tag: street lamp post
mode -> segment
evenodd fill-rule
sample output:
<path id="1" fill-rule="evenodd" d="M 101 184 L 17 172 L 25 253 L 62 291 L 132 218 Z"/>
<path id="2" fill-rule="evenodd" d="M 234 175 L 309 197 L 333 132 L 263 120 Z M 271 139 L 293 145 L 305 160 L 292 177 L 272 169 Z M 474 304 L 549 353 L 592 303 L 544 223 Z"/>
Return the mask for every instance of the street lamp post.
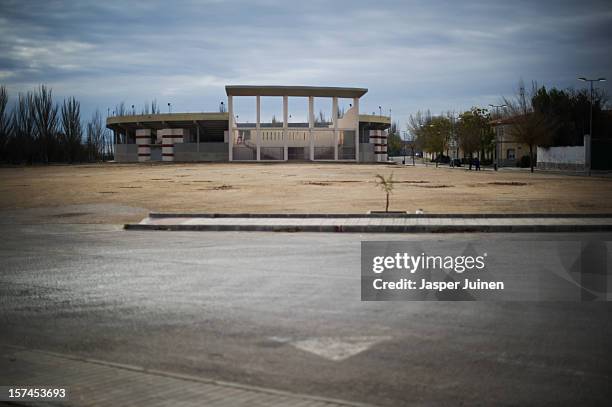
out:
<path id="1" fill-rule="evenodd" d="M 406 131 L 403 131 L 402 137 L 403 153 L 403 165 L 407 164 L 406 163 Z"/>
<path id="2" fill-rule="evenodd" d="M 411 134 L 411 150 L 413 167 L 415 167 L 415 136 Z"/>
<path id="3" fill-rule="evenodd" d="M 495 164 L 494 168 L 496 172 L 499 166 L 499 158 L 502 152 L 501 149 L 501 144 L 498 144 L 499 134 L 498 125 L 496 128 L 496 139 L 495 156 L 496 154 L 495 160 Z M 496 112 L 496 117 L 499 118 L 499 109 L 507 107 L 507 105 L 506 104 L 498 105 L 489 104 L 489 106 L 495 108 Z"/>
<path id="4" fill-rule="evenodd" d="M 591 144 L 592 139 L 593 121 L 593 93 L 594 89 L 593 82 L 601 82 L 606 81 L 606 78 L 589 79 L 584 77 L 579 77 L 578 80 L 585 82 L 590 82 L 590 117 L 589 124 L 590 122 L 589 129 L 589 144 Z M 585 147 L 585 151 L 588 147 L 588 159 L 587 172 L 590 177 L 591 173 L 591 150 L 590 145 Z"/>
<path id="5" fill-rule="evenodd" d="M 458 150 L 459 146 L 458 139 L 456 132 L 456 120 L 459 120 L 455 116 L 455 112 L 453 112 L 448 115 L 451 125 L 451 131 L 449 139 L 449 148 L 456 150 L 452 154 L 453 156 L 449 164 L 452 167 L 454 167 L 456 158 L 458 160 Z M 449 159 L 451 154 L 449 153 Z"/>
<path id="6" fill-rule="evenodd" d="M 169 113 L 171 113 L 171 103 L 169 102 L 167 103 L 168 107 Z"/>

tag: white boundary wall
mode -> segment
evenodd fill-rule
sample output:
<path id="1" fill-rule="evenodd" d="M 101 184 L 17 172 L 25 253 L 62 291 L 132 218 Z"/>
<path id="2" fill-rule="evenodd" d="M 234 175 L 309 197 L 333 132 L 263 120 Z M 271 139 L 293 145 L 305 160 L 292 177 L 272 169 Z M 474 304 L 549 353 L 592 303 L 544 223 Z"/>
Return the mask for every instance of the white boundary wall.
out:
<path id="1" fill-rule="evenodd" d="M 541 147 L 537 147 L 537 168 L 542 169 L 580 170 L 585 170 L 585 146 L 564 146 L 562 147 L 551 147 L 547 148 Z"/>

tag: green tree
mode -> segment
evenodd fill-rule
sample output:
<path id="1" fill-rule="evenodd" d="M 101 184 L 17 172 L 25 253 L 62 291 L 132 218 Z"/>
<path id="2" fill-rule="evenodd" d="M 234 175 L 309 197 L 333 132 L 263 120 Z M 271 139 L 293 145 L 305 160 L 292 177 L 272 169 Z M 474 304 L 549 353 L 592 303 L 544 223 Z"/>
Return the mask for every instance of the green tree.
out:
<path id="1" fill-rule="evenodd" d="M 469 167 L 471 170 L 471 161 L 475 152 L 479 152 L 482 159 L 487 152 L 493 151 L 495 144 L 495 134 L 490 124 L 491 117 L 487 109 L 475 107 L 463 113 L 459 116 L 459 120 L 456 126 L 456 133 L 459 145 L 463 151 L 465 156 L 469 157 Z"/>
<path id="2" fill-rule="evenodd" d="M 472 112 L 477 122 L 479 139 L 479 151 L 481 160 L 485 158 L 486 153 L 494 150 L 495 146 L 495 133 L 490 123 L 491 121 L 491 115 L 487 109 L 479 108 L 473 108 Z"/>
<path id="3" fill-rule="evenodd" d="M 396 156 L 401 155 L 402 151 L 402 142 L 401 137 L 399 133 L 398 127 L 398 123 L 393 122 L 388 132 L 387 145 L 387 152 L 389 156 Z"/>
<path id="4" fill-rule="evenodd" d="M 425 127 L 431 120 L 431 114 L 429 110 L 423 112 L 419 110 L 413 115 L 412 113 L 409 117 L 407 124 L 407 130 L 410 135 L 411 142 L 411 146 L 413 153 L 413 164 L 414 162 L 414 154 L 415 150 L 424 151 L 424 148 L 422 144 L 424 140 L 423 134 Z"/>
<path id="5" fill-rule="evenodd" d="M 590 97 L 589 92 L 585 89 L 577 91 L 571 89 L 563 90 L 552 88 L 548 90 L 543 86 L 536 89 L 532 99 L 533 109 L 546 116 L 554 126 L 550 141 L 551 145 L 558 146 L 574 146 L 583 144 L 583 136 L 589 132 L 589 125 Z M 606 123 L 604 109 L 607 99 L 603 91 L 595 89 L 593 97 L 593 130 L 597 137 L 604 137 Z"/>
<path id="6" fill-rule="evenodd" d="M 473 153 L 478 150 L 481 141 L 480 138 L 481 127 L 482 125 L 481 120 L 475 108 L 471 110 L 463 113 L 459 116 L 459 120 L 456 126 L 456 131 L 459 145 L 463 152 L 465 157 L 469 158 L 469 168 L 471 171 L 472 163 Z"/>
<path id="7" fill-rule="evenodd" d="M 452 124 L 448 117 L 442 116 L 435 116 L 430 119 L 419 131 L 420 144 L 427 153 L 437 154 L 436 161 L 436 167 L 438 166 L 439 160 L 447 148 L 451 136 Z"/>

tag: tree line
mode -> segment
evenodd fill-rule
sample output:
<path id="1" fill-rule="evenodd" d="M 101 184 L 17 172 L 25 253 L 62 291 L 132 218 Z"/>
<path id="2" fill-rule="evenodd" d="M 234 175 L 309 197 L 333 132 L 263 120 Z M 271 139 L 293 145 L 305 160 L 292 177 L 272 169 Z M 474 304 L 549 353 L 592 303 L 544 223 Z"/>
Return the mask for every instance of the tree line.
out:
<path id="1" fill-rule="evenodd" d="M 436 156 L 436 166 L 441 158 L 448 158 L 449 150 L 460 148 L 468 162 L 475 156 L 481 160 L 485 157 L 492 156 L 496 146 L 494 127 L 495 121 L 503 119 L 508 126 L 510 138 L 529 147 L 529 155 L 525 157 L 532 171 L 535 161 L 535 147 L 540 146 L 574 146 L 583 144 L 583 136 L 589 132 L 590 93 L 586 90 L 561 90 L 554 88 L 549 89 L 534 82 L 529 92 L 521 80 L 516 94 L 511 98 L 502 97 L 504 107 L 491 111 L 485 108 L 474 107 L 458 115 L 451 112 L 433 116 L 429 111 L 419 112 L 410 116 L 407 125 L 411 138 L 412 147 Z M 600 139 L 612 139 L 612 118 L 604 109 L 608 100 L 604 92 L 595 90 L 593 96 L 593 134 Z M 391 132 L 398 141 L 400 135 Z"/>
<path id="2" fill-rule="evenodd" d="M 112 137 L 105 125 L 102 115 L 97 109 L 84 124 L 81 118 L 80 102 L 73 97 L 69 97 L 58 103 L 54 102 L 52 90 L 43 84 L 35 90 L 19 94 L 10 111 L 9 97 L 6 87 L 2 85 L 0 89 L 0 162 L 17 164 L 22 163 L 43 163 L 62 162 L 66 163 L 87 162 L 112 159 Z"/>

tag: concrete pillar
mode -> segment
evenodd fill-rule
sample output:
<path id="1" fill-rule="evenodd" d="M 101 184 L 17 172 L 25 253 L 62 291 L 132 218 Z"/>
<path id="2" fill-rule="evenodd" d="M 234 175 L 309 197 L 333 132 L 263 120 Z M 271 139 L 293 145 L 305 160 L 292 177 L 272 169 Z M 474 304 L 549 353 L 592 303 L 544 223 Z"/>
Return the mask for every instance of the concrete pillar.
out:
<path id="1" fill-rule="evenodd" d="M 388 160 L 387 152 L 388 134 L 388 130 L 380 130 L 380 144 L 381 144 L 380 148 L 381 154 L 379 154 L 380 158 L 380 161 L 385 162 Z"/>
<path id="2" fill-rule="evenodd" d="M 260 119 L 261 108 L 260 101 L 260 97 L 258 94 L 256 97 L 256 160 L 260 162 L 261 156 L 261 140 Z"/>
<path id="3" fill-rule="evenodd" d="M 332 102 L 332 118 L 334 137 L 334 160 L 338 161 L 338 99 L 337 97 L 333 97 Z"/>
<path id="4" fill-rule="evenodd" d="M 138 153 L 138 161 L 140 162 L 149 161 L 151 157 L 151 149 L 150 145 L 151 135 L 151 129 L 137 129 L 135 135 Z"/>
<path id="5" fill-rule="evenodd" d="M 167 161 L 169 162 L 174 161 L 174 137 L 171 131 L 173 129 L 162 129 L 158 131 L 158 136 L 161 132 L 162 144 L 162 161 Z"/>
<path id="6" fill-rule="evenodd" d="M 369 130 L 370 136 L 369 134 L 370 139 L 369 142 L 374 145 L 374 150 L 376 161 L 380 162 L 387 161 L 387 149 L 386 136 L 383 130 Z"/>
<path id="7" fill-rule="evenodd" d="M 360 98 L 357 97 L 353 98 L 353 105 L 356 113 L 357 119 L 356 118 L 355 140 L 355 161 L 359 163 L 359 146 L 360 142 L 359 125 L 359 99 Z"/>
<path id="8" fill-rule="evenodd" d="M 309 134 L 309 159 L 314 162 L 314 134 L 313 130 L 314 124 L 314 97 L 309 95 L 308 106 L 308 112 Z"/>
<path id="9" fill-rule="evenodd" d="M 182 143 L 184 139 L 185 129 L 178 129 L 166 128 L 158 131 L 159 135 L 161 132 L 162 142 L 162 161 L 171 162 L 175 160 L 175 153 L 174 148 L 177 143 Z"/>
<path id="10" fill-rule="evenodd" d="M 228 142 L 228 146 L 229 150 L 228 153 L 228 157 L 229 161 L 233 161 L 233 145 L 234 125 L 234 121 L 233 100 L 233 96 L 229 95 L 228 98 L 228 117 L 229 115 L 228 124 L 229 133 Z"/>

